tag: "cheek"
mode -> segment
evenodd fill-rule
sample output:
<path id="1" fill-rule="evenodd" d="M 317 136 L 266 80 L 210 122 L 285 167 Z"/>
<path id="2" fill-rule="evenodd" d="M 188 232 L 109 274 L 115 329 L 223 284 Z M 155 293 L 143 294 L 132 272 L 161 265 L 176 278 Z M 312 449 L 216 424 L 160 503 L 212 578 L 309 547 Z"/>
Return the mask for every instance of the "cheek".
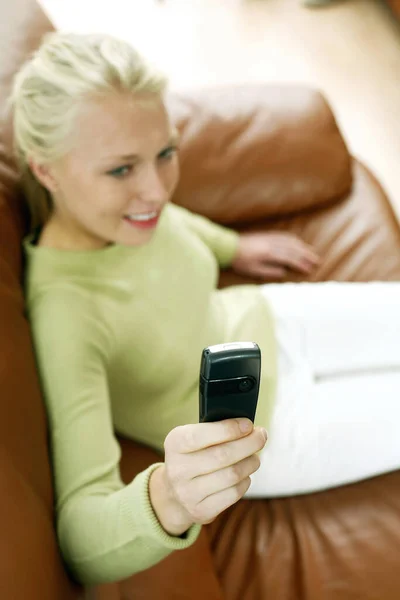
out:
<path id="1" fill-rule="evenodd" d="M 64 198 L 64 202 L 68 207 L 69 211 L 79 218 L 87 222 L 97 218 L 110 218 L 113 214 L 118 214 L 126 202 L 126 198 L 128 194 L 123 185 L 118 185 L 112 180 L 110 181 L 106 178 L 75 172 L 75 176 L 69 178 L 64 183 L 62 190 Z"/>
<path id="2" fill-rule="evenodd" d="M 60 186 L 62 193 L 69 203 L 77 206 L 81 206 L 89 202 L 92 197 L 95 197 L 95 190 L 96 186 L 94 185 L 93 180 L 88 174 L 77 169 L 68 171 L 68 177 L 64 177 Z"/>

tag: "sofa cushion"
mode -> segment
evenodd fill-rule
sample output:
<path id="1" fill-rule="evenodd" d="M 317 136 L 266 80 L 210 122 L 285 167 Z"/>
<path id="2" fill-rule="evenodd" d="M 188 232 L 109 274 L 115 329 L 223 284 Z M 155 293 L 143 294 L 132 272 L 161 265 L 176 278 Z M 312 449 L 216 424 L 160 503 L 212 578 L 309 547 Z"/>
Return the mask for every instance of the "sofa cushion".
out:
<path id="1" fill-rule="evenodd" d="M 218 222 L 229 224 L 259 220 L 266 217 L 292 214 L 331 203 L 346 194 L 351 188 L 351 160 L 330 108 L 320 93 L 303 86 L 291 85 L 260 85 L 208 89 L 183 96 L 170 94 L 167 100 L 170 113 L 181 134 L 181 178 L 173 200 Z"/>
<path id="2" fill-rule="evenodd" d="M 400 559 L 399 525 L 400 499 L 400 472 L 394 472 L 357 483 L 322 492 L 294 497 L 265 500 L 245 500 L 233 506 L 208 527 L 217 575 L 223 587 L 224 597 L 231 600 L 396 600 L 400 597 L 398 567 Z"/>

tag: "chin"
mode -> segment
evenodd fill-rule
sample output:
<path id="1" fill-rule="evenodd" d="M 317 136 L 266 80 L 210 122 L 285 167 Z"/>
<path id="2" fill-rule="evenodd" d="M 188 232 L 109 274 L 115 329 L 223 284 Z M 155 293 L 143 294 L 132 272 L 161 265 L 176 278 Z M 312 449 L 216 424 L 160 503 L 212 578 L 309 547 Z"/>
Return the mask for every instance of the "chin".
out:
<path id="1" fill-rule="evenodd" d="M 138 232 L 138 235 L 133 236 L 133 235 L 129 236 L 125 235 L 120 237 L 120 239 L 116 240 L 116 243 L 122 245 L 132 247 L 137 247 L 145 245 L 149 243 L 153 237 L 154 231 L 148 232 Z"/>

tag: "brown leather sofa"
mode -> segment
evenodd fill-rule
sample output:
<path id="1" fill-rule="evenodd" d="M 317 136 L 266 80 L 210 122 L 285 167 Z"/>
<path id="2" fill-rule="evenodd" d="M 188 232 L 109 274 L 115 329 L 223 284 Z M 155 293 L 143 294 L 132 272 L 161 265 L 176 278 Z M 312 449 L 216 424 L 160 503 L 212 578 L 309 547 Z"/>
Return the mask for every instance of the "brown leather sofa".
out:
<path id="1" fill-rule="evenodd" d="M 0 12 L 0 288 L 0 600 L 184 600 L 398 600 L 400 591 L 400 472 L 324 492 L 285 499 L 241 501 L 204 529 L 194 547 L 174 554 L 156 566 L 125 581 L 86 590 L 71 581 L 63 565 L 54 533 L 53 493 L 45 417 L 28 327 L 24 314 L 20 242 L 25 230 L 26 214 L 10 149 L 11 141 L 9 118 L 2 113 L 14 71 L 51 25 L 33 0 L 16 0 L 8 6 L 2 0 Z M 219 221 L 239 228 L 273 228 L 294 231 L 316 247 L 324 260 L 314 280 L 400 280 L 400 230 L 384 191 L 372 174 L 349 154 L 327 103 L 319 93 L 299 87 L 262 85 L 203 91 L 183 97 L 169 96 L 170 110 L 182 133 L 182 178 L 174 200 Z M 157 458 L 152 451 L 123 439 L 121 470 L 126 481 Z M 220 285 L 243 281 L 225 272 Z"/>
<path id="2" fill-rule="evenodd" d="M 400 18 L 400 0 L 386 0 L 386 2 L 392 10 L 394 15 Z"/>

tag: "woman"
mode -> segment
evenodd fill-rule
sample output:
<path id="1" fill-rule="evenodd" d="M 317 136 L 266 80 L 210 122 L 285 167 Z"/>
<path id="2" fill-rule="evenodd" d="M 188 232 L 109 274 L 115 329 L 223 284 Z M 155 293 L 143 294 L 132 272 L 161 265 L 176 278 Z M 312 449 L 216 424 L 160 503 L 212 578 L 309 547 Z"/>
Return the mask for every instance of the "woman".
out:
<path id="1" fill-rule="evenodd" d="M 12 96 L 16 150 L 32 217 L 32 233 L 24 242 L 27 257 L 26 300 L 49 419 L 57 505 L 57 527 L 62 554 L 76 578 L 86 584 L 117 580 L 155 564 L 173 550 L 193 544 L 201 527 L 246 494 L 256 496 L 303 493 L 360 479 L 399 467 L 400 452 L 395 415 L 400 391 L 399 313 L 400 284 L 316 284 L 245 286 L 216 291 L 218 269 L 231 265 L 237 272 L 278 279 L 287 267 L 308 274 L 319 261 L 313 250 L 301 241 L 284 234 L 237 234 L 169 203 L 178 179 L 177 137 L 163 104 L 165 80 L 150 69 L 129 45 L 109 37 L 72 35 L 52 33 L 17 75 Z M 245 419 L 197 424 L 199 359 L 204 346 L 238 340 L 255 340 L 262 348 L 263 362 L 257 427 Z M 118 469 L 120 450 L 113 431 L 166 451 L 164 461 L 151 466 L 124 487 Z M 260 455 L 266 443 L 266 425 L 270 426 L 270 443 Z"/>

